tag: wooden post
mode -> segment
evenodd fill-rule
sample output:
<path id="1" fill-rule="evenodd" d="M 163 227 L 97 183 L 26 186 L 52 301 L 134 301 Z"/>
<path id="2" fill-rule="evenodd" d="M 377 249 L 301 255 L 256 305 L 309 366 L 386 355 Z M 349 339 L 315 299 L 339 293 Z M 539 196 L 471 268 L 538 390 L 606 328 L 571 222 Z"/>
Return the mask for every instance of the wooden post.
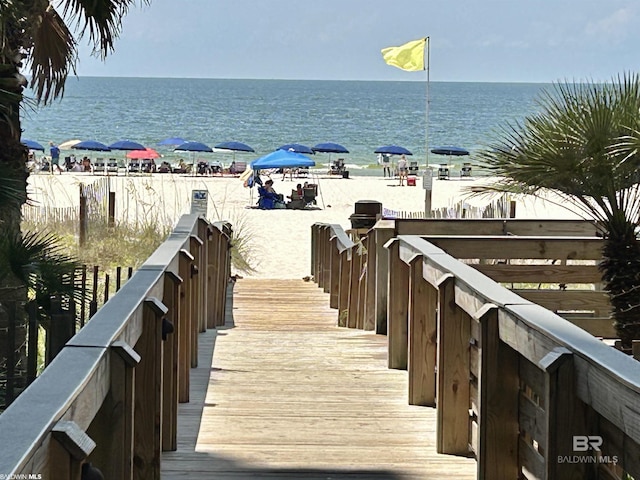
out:
<path id="1" fill-rule="evenodd" d="M 577 397 L 576 392 L 573 353 L 565 348 L 556 348 L 542 359 L 539 365 L 545 373 L 545 395 L 544 402 L 547 413 L 546 418 L 547 443 L 543 446 L 547 479 L 589 478 L 588 472 L 593 466 L 586 463 L 579 463 L 559 462 L 557 457 L 575 455 L 573 448 L 573 435 L 577 433 L 584 435 L 593 430 L 588 428 L 585 421 L 586 415 L 583 404 Z"/>
<path id="2" fill-rule="evenodd" d="M 322 259 L 322 285 L 324 293 L 330 293 L 331 279 L 331 246 L 330 242 L 331 232 L 331 226 L 326 226 L 323 232 L 322 245 L 321 243 L 322 253 L 321 257 Z"/>
<path id="3" fill-rule="evenodd" d="M 409 290 L 409 266 L 399 258 L 399 242 L 396 238 L 386 244 L 389 254 L 388 277 L 388 325 L 387 329 L 388 341 L 388 368 L 407 370 L 408 332 L 408 312 Z"/>
<path id="4" fill-rule="evenodd" d="M 219 239 L 215 234 L 216 229 L 213 225 L 208 225 L 206 232 L 207 267 L 206 265 L 207 285 L 206 290 L 207 310 L 206 325 L 208 330 L 216 327 L 216 315 L 217 299 L 216 294 L 218 287 L 219 289 L 217 272 Z"/>
<path id="5" fill-rule="evenodd" d="M 519 391 L 518 367 L 519 357 L 517 352 L 499 340 L 498 308 L 488 303 L 474 315 L 480 323 L 480 361 L 478 381 L 478 429 L 477 473 L 479 480 L 510 479 L 519 478 L 518 453 L 519 432 L 518 425 Z"/>
<path id="6" fill-rule="evenodd" d="M 311 226 L 311 249 L 310 270 L 310 274 L 314 277 L 314 281 L 317 281 L 316 277 L 317 251 L 317 237 L 319 226 L 317 222 Z"/>
<path id="7" fill-rule="evenodd" d="M 83 187 L 84 186 L 80 185 L 79 220 L 79 246 L 81 247 L 85 246 L 86 242 L 87 232 L 87 220 L 88 222 L 87 213 L 87 199 L 83 192 Z"/>
<path id="8" fill-rule="evenodd" d="M 65 345 L 74 335 L 74 323 L 75 319 L 71 318 L 70 314 L 62 309 L 61 301 L 59 297 L 51 297 L 51 307 L 50 320 L 47 336 L 47 364 L 49 364 L 53 359 L 62 349 Z"/>
<path id="9" fill-rule="evenodd" d="M 358 252 L 358 247 L 356 244 L 351 250 L 351 259 L 349 267 L 349 293 L 347 326 L 350 328 L 357 328 L 358 308 L 358 278 L 359 276 L 358 267 L 360 263 L 360 256 Z"/>
<path id="10" fill-rule="evenodd" d="M 108 227 L 112 228 L 115 224 L 115 210 L 116 198 L 116 194 L 117 193 L 109 191 L 108 202 Z"/>
<path id="11" fill-rule="evenodd" d="M 367 277 L 366 262 L 367 261 L 366 250 L 363 246 L 358 254 L 358 260 L 357 283 L 358 287 L 357 294 L 357 328 L 364 330 L 365 328 L 365 301 Z"/>
<path id="12" fill-rule="evenodd" d="M 97 447 L 88 459 L 99 468 L 106 478 L 117 478 L 125 480 L 131 480 L 133 476 L 133 449 L 134 445 L 133 426 L 135 395 L 135 368 L 141 359 L 134 349 L 124 342 L 116 341 L 110 346 L 110 387 L 104 402 L 90 426 L 87 433 L 96 441 Z"/>
<path id="13" fill-rule="evenodd" d="M 136 351 L 141 357 L 140 363 L 136 367 L 135 382 L 134 445 L 134 479 L 141 480 L 153 480 L 160 479 L 160 469 L 162 438 L 162 368 L 163 364 L 162 351 L 162 318 L 167 312 L 167 308 L 158 300 L 154 298 L 149 298 L 144 301 L 143 320 L 143 330 L 136 344 Z"/>
<path id="14" fill-rule="evenodd" d="M 439 297 L 438 328 L 437 397 L 437 452 L 458 455 L 469 455 L 469 420 L 470 392 L 469 377 L 470 373 L 469 360 L 470 320 L 455 303 L 455 277 L 447 273 L 438 283 Z"/>
<path id="15" fill-rule="evenodd" d="M 14 391 L 16 372 L 16 359 L 19 355 L 16 355 L 17 344 L 16 339 L 16 325 L 18 322 L 18 301 L 11 301 L 6 304 L 8 317 L 8 321 L 6 337 L 6 386 L 6 392 L 5 406 L 13 402 L 15 393 Z M 49 333 L 47 336 L 47 341 L 52 335 L 53 326 L 50 322 Z M 50 361 L 57 352 L 57 350 L 49 360 Z"/>
<path id="16" fill-rule="evenodd" d="M 179 334 L 180 309 L 179 292 L 182 279 L 172 272 L 166 272 L 164 277 L 163 302 L 168 310 L 166 318 L 173 326 L 173 334 L 165 336 L 163 344 L 163 388 L 162 451 L 176 451 L 177 447 L 178 388 Z"/>
<path id="17" fill-rule="evenodd" d="M 69 421 L 60 421 L 51 429 L 51 434 L 54 440 L 51 444 L 50 456 L 51 460 L 49 464 L 51 472 L 49 478 L 76 480 L 80 480 L 83 462 L 95 448 L 96 444 L 75 422 Z"/>
<path id="18" fill-rule="evenodd" d="M 192 284 L 191 292 L 192 296 L 191 301 L 192 301 L 191 338 L 191 368 L 197 368 L 198 364 L 198 345 L 199 335 L 203 330 L 203 325 L 206 332 L 206 327 L 204 320 L 202 305 L 201 274 L 201 262 L 203 242 L 195 235 L 190 235 L 190 251 L 194 258 L 191 269 Z"/>
<path id="19" fill-rule="evenodd" d="M 27 305 L 28 325 L 28 346 L 27 350 L 28 354 L 27 359 L 27 386 L 36 378 L 37 371 L 38 341 L 38 333 L 37 304 L 35 300 L 30 300 Z M 7 356 L 7 368 L 11 368 L 12 363 Z M 7 349 L 7 354 L 9 354 L 11 349 Z"/>
<path id="20" fill-rule="evenodd" d="M 197 227 L 198 237 L 202 243 L 200 250 L 200 270 L 201 274 L 199 279 L 200 301 L 201 308 L 200 329 L 201 332 L 206 332 L 208 325 L 208 321 L 209 299 L 208 295 L 209 291 L 208 286 L 209 279 L 208 270 L 210 260 L 209 259 L 209 247 L 211 240 L 208 234 L 208 223 L 204 218 L 200 217 L 197 223 Z"/>
<path id="21" fill-rule="evenodd" d="M 99 267 L 94 265 L 93 270 L 92 295 L 89 307 L 89 319 L 97 312 L 97 297 L 98 283 Z"/>
<path id="22" fill-rule="evenodd" d="M 375 293 L 376 273 L 375 269 L 376 261 L 375 236 L 375 231 L 370 231 L 366 238 L 367 238 L 366 243 L 366 281 L 364 289 L 364 303 L 363 307 L 364 323 L 364 329 L 370 331 L 375 331 L 376 327 L 375 310 Z"/>
<path id="23" fill-rule="evenodd" d="M 189 402 L 190 379 L 191 345 L 191 311 L 192 309 L 190 300 L 191 296 L 191 266 L 193 261 L 193 257 L 187 250 L 183 249 L 180 252 L 178 275 L 183 281 L 180 286 L 179 303 L 178 336 L 179 345 L 178 349 L 179 367 L 178 383 L 179 395 L 179 402 L 184 403 Z"/>
<path id="24" fill-rule="evenodd" d="M 410 278 L 409 329 L 408 336 L 409 340 L 408 359 L 408 399 L 410 405 L 435 406 L 436 388 L 437 322 L 436 318 L 437 300 L 437 292 L 423 277 L 423 256 L 415 256 L 410 265 Z"/>
<path id="25" fill-rule="evenodd" d="M 387 334 L 388 292 L 387 293 L 388 281 L 388 261 L 389 253 L 385 247 L 388 242 L 394 235 L 394 228 L 384 228 L 377 226 L 374 227 L 375 235 L 375 258 L 376 262 L 375 271 L 375 313 L 375 331 L 379 334 Z"/>
<path id="26" fill-rule="evenodd" d="M 315 277 L 316 283 L 318 287 L 323 288 L 324 282 L 324 260 L 323 256 L 325 252 L 324 246 L 324 242 L 327 238 L 326 231 L 331 226 L 324 224 L 319 226 L 317 235 L 315 248 L 316 252 L 317 260 L 316 264 Z"/>
<path id="27" fill-rule="evenodd" d="M 345 327 L 347 326 L 347 317 L 349 313 L 349 303 L 350 287 L 349 283 L 350 277 L 350 266 L 352 254 L 352 249 L 345 249 L 340 255 L 340 281 L 339 288 L 338 326 Z"/>
<path id="28" fill-rule="evenodd" d="M 229 275 L 228 271 L 229 267 L 229 247 L 230 237 L 222 231 L 218 232 L 217 252 L 218 266 L 217 270 L 216 293 L 216 306 L 215 308 L 217 321 L 216 322 L 216 326 L 225 326 L 226 291 L 229 279 Z"/>
<path id="29" fill-rule="evenodd" d="M 330 308 L 339 309 L 339 297 L 340 275 L 340 255 L 338 251 L 337 240 L 337 236 L 332 236 L 329 242 L 330 246 L 329 252 L 330 258 Z"/>

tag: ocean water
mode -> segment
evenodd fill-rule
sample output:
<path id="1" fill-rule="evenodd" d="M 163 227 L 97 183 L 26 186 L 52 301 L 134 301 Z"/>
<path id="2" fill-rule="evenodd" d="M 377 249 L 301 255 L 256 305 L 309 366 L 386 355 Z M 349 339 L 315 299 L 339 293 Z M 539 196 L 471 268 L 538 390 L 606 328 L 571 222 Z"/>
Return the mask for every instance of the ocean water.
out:
<path id="1" fill-rule="evenodd" d="M 285 143 L 300 143 L 310 146 L 323 142 L 336 142 L 345 146 L 351 153 L 341 155 L 354 171 L 376 163 L 375 148 L 392 143 L 408 148 L 421 165 L 426 161 L 427 146 L 454 145 L 471 150 L 471 157 L 464 157 L 464 161 L 473 161 L 473 154 L 488 144 L 500 125 L 521 120 L 537 110 L 536 97 L 550 85 L 513 83 L 464 83 L 430 82 L 427 129 L 427 82 L 243 80 L 221 79 L 186 79 L 73 77 L 68 80 L 63 99 L 36 109 L 26 109 L 23 114 L 23 137 L 46 144 L 50 141 L 61 143 L 69 139 L 96 140 L 107 144 L 124 139 L 133 140 L 158 149 L 172 161 L 185 154 L 175 154 L 169 149 L 156 146 L 164 138 L 177 136 L 211 145 L 234 139 L 248 144 L 256 150 L 256 154 L 236 154 L 236 160 L 250 161 L 268 153 Z M 227 163 L 231 161 L 231 154 L 216 153 L 197 156 Z M 462 158 L 449 158 L 429 154 L 429 163 L 462 162 Z M 329 154 L 316 154 L 316 164 L 326 164 L 331 160 Z"/>

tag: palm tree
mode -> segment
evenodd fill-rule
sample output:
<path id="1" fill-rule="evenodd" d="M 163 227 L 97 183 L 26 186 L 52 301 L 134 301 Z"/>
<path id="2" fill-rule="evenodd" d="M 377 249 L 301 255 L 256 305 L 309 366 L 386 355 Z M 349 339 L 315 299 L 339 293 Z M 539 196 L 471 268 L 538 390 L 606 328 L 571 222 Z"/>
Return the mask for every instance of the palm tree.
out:
<path id="1" fill-rule="evenodd" d="M 555 84 L 553 89 L 544 91 L 538 101 L 539 112 L 526 118 L 523 123 L 508 124 L 498 129 L 495 142 L 480 154 L 481 160 L 500 180 L 490 188 L 505 191 L 539 194 L 542 189 L 550 189 L 558 194 L 567 208 L 578 209 L 583 217 L 596 220 L 606 241 L 600 266 L 604 284 L 610 298 L 616 329 L 624 347 L 630 347 L 632 339 L 640 339 L 640 245 L 636 234 L 640 220 L 640 193 L 638 169 L 640 165 L 640 77 L 636 74 L 624 74 L 604 83 L 580 82 Z"/>
<path id="2" fill-rule="evenodd" d="M 0 0 L 0 146 L 0 252 L 0 328 L 8 321 L 5 306 L 12 302 L 26 302 L 29 291 L 29 282 L 34 282 L 41 294 L 53 291 L 41 292 L 45 284 L 49 284 L 61 270 L 53 267 L 57 262 L 63 271 L 73 267 L 62 257 L 57 255 L 49 237 L 23 235 L 20 230 L 21 208 L 27 197 L 27 171 L 28 149 L 21 144 L 20 111 L 32 102 L 46 104 L 63 95 L 65 82 L 70 72 L 74 72 L 77 60 L 77 41 L 87 34 L 94 49 L 94 53 L 104 59 L 112 50 L 121 28 L 121 21 L 136 0 L 59 0 L 51 3 L 47 0 L 24 0 L 16 1 Z M 22 69 L 27 68 L 35 98 L 31 100 L 25 99 L 23 92 L 28 83 Z M 6 252 L 19 252 L 23 255 L 20 262 Z M 14 348 L 0 338 L 0 348 Z M 18 336 L 24 336 L 26 326 L 22 325 L 17 332 Z M 61 6 L 61 15 L 52 3 Z M 140 4 L 148 4 L 150 0 L 140 0 Z M 0 352 L 0 365 L 5 352 Z"/>
<path id="3" fill-rule="evenodd" d="M 61 0 L 57 3 L 62 9 L 61 15 L 48 0 L 23 0 L 19 1 L 0 1 L 0 146 L 0 164 L 19 185 L 23 203 L 26 199 L 26 184 L 27 174 L 25 167 L 28 151 L 20 144 L 20 109 L 24 102 L 23 91 L 28 82 L 22 72 L 26 62 L 36 102 L 46 104 L 63 95 L 66 79 L 70 72 L 74 72 L 77 60 L 77 41 L 87 34 L 94 48 L 94 53 L 104 59 L 113 49 L 115 40 L 120 32 L 122 19 L 137 0 Z M 10 208 L 0 209 L 0 223 L 4 230 L 19 231 L 20 207 L 12 204 Z M 148 4 L 151 0 L 139 0 L 143 4 Z M 65 18 L 70 22 L 70 26 L 65 23 Z"/>

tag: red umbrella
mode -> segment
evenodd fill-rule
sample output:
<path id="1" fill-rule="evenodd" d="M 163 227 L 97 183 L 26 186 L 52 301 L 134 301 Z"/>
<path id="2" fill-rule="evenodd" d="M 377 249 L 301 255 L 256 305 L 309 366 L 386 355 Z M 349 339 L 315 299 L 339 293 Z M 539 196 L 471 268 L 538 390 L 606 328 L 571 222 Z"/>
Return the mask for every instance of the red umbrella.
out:
<path id="1" fill-rule="evenodd" d="M 135 150 L 129 151 L 126 155 L 127 158 L 132 159 L 152 159 L 159 158 L 161 155 L 155 150 L 151 148 L 147 148 L 144 150 Z"/>

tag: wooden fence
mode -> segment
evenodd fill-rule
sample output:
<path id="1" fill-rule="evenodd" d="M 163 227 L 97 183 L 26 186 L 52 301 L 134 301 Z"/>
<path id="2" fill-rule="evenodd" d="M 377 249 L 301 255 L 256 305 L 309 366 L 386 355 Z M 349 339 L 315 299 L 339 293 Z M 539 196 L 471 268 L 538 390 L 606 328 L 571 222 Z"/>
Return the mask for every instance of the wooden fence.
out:
<path id="1" fill-rule="evenodd" d="M 63 480 L 79 478 L 93 467 L 99 469 L 106 479 L 160 479 L 160 451 L 176 450 L 177 403 L 189 401 L 189 369 L 197 365 L 198 333 L 224 324 L 225 298 L 230 266 L 229 249 L 231 230 L 226 222 L 211 224 L 194 215 L 184 215 L 168 238 L 126 283 L 65 346 L 45 370 L 0 417 L 0 431 L 9 433 L 0 437 L 0 472 L 7 476 L 32 475 Z"/>
<path id="2" fill-rule="evenodd" d="M 593 258 L 602 240 L 594 236 L 598 229 L 588 222 L 496 220 L 380 222 L 361 241 L 354 242 L 338 225 L 315 224 L 312 230 L 312 272 L 320 287 L 330 294 L 330 305 L 338 309 L 338 324 L 352 328 L 375 329 L 388 335 L 389 368 L 408 369 L 408 403 L 437 407 L 437 451 L 457 455 L 473 455 L 478 460 L 478 479 L 524 479 L 621 478 L 623 469 L 637 479 L 640 476 L 640 414 L 635 406 L 640 401 L 640 364 L 545 308 L 503 287 L 474 267 L 460 261 L 443 247 L 449 241 L 460 241 L 456 254 L 470 250 L 474 238 L 481 243 L 481 237 L 470 237 L 464 241 L 435 235 L 438 230 L 459 233 L 464 228 L 479 234 L 487 231 L 495 235 L 483 248 L 493 248 L 504 258 L 511 247 L 496 238 L 499 232 L 530 235 L 538 258 Z M 529 272 L 518 267 L 509 272 L 509 281 L 527 282 Z M 534 242 L 531 233 L 592 235 L 577 239 L 538 236 Z M 559 277 L 583 274 L 559 264 Z M 414 232 L 430 233 L 429 242 Z M 535 267 L 536 275 L 546 275 L 543 268 Z M 546 267 L 555 279 L 556 266 Z M 396 231 L 412 230 L 412 235 L 397 234 Z M 533 300 L 544 300 L 544 292 Z M 573 251 L 561 245 L 573 244 Z"/>
<path id="3" fill-rule="evenodd" d="M 117 267 L 111 271 L 101 271 L 97 265 L 91 268 L 84 266 L 78 270 L 73 280 L 80 292 L 76 297 L 58 296 L 50 298 L 50 308 L 39 308 L 35 301 L 31 300 L 24 306 L 15 302 L 5 302 L 4 307 L 7 319 L 6 334 L 3 338 L 7 346 L 1 350 L 9 354 L 3 360 L 4 368 L 0 369 L 0 412 L 6 408 L 37 376 L 40 370 L 48 365 L 69 340 L 76 334 L 97 311 L 133 274 L 133 268 Z M 23 362 L 16 361 L 22 357 Z"/>

